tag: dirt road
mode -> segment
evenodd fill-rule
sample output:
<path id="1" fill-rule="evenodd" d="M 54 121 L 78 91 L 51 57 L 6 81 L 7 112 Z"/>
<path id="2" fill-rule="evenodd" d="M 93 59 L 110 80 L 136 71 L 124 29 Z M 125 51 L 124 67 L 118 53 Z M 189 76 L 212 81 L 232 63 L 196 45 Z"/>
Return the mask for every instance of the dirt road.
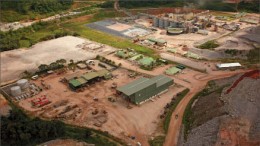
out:
<path id="1" fill-rule="evenodd" d="M 177 143 L 179 133 L 182 122 L 182 119 L 184 111 L 191 98 L 205 87 L 208 81 L 216 79 L 224 78 L 229 77 L 234 75 L 246 71 L 240 70 L 236 70 L 238 71 L 210 71 L 210 74 L 201 73 L 196 71 L 186 71 L 189 72 L 185 74 L 181 74 L 177 76 L 170 76 L 174 81 L 176 83 L 190 89 L 190 91 L 187 95 L 178 105 L 175 111 L 173 112 L 170 124 L 166 138 L 166 140 L 164 146 L 175 146 Z M 148 71 L 140 69 L 140 68 L 126 60 L 118 58 L 113 55 L 107 55 L 106 58 L 114 60 L 117 64 L 120 63 L 122 64 L 122 67 L 150 75 L 154 75 L 163 74 L 166 68 L 170 67 L 169 66 L 159 67 L 156 68 L 152 71 Z M 138 139 L 144 146 L 149 145 L 147 141 L 148 141 L 148 137 L 140 131 L 136 130 L 136 132 L 135 133 Z M 176 121 L 175 116 L 178 113 L 179 117 Z M 187 79 L 190 81 L 188 82 L 187 82 L 183 79 Z"/>
<path id="2" fill-rule="evenodd" d="M 190 91 L 178 105 L 173 113 L 172 112 L 171 120 L 168 131 L 165 141 L 164 146 L 176 146 L 177 144 L 178 139 L 180 130 L 182 124 L 182 120 L 185 109 L 187 105 L 193 96 L 197 94 L 200 91 L 204 89 L 208 81 L 218 79 L 229 77 L 242 72 L 246 72 L 241 70 L 239 71 L 232 72 L 224 71 L 219 71 L 214 73 L 210 75 L 198 77 L 193 76 L 198 79 L 196 80 L 198 81 L 194 87 L 190 88 Z M 177 119 L 175 119 L 175 115 L 177 115 L 177 113 L 179 118 Z"/>

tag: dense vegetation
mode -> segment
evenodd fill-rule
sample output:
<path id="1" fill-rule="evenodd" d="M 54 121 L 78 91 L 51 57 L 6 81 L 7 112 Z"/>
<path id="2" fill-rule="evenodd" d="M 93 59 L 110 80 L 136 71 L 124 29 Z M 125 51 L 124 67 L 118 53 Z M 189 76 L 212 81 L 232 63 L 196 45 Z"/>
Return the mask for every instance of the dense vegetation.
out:
<path id="1" fill-rule="evenodd" d="M 45 121 L 38 118 L 30 118 L 26 115 L 20 110 L 13 105 L 9 117 L 4 117 L 6 116 L 1 117 L 1 145 L 8 146 L 21 146 L 19 145 L 27 146 L 31 146 L 36 145 L 43 142 L 59 138 L 66 139 L 66 138 L 78 140 L 96 144 L 98 146 L 114 146 L 119 143 L 123 144 L 117 139 L 111 136 L 107 133 L 102 132 L 95 130 L 85 128 L 81 128 L 64 124 L 63 122 L 54 120 L 50 121 Z"/>
<path id="2" fill-rule="evenodd" d="M 40 13 L 56 12 L 61 10 L 65 10 L 69 8 L 70 8 L 71 4 L 72 6 L 73 0 L 35 0 L 26 0 L 12 1 L 0 0 L 0 6 L 1 10 L 15 10 L 15 11 L 20 13 L 25 14 L 31 11 L 37 12 Z"/>
<path id="3" fill-rule="evenodd" d="M 16 30 L 16 31 L 0 32 L 0 51 L 6 51 L 16 49 L 22 47 L 29 47 L 35 44 L 40 41 L 43 41 L 52 39 L 64 36 L 69 35 L 77 36 L 78 34 L 74 32 L 66 31 L 68 30 L 59 29 L 55 29 L 55 26 L 52 26 L 49 31 L 47 28 L 51 23 L 45 22 L 41 22 L 33 25 L 32 26 Z M 42 29 L 45 28 L 45 30 Z"/>
<path id="4" fill-rule="evenodd" d="M 254 12 L 258 13 L 259 11 L 259 0 L 253 0 L 252 2 L 248 2 L 242 1 L 238 4 L 227 3 L 223 3 L 223 1 L 221 0 L 204 0 L 204 2 L 203 4 L 199 6 L 199 8 L 204 9 L 220 11 L 239 11 Z"/>
<path id="5" fill-rule="evenodd" d="M 119 0 L 119 3 L 120 7 L 128 8 L 132 8 L 149 7 L 172 7 L 172 6 L 176 7 L 180 7 L 184 6 L 184 4 L 183 0 L 166 0 L 162 1 L 154 0 L 148 0 L 140 2 L 139 0 L 135 0 L 131 1 L 127 0 Z M 112 8 L 114 3 L 113 1 L 108 1 L 104 3 L 101 6 L 101 7 L 106 8 Z"/>
<path id="6" fill-rule="evenodd" d="M 200 45 L 199 48 L 204 49 L 213 49 L 218 47 L 220 45 L 218 44 L 213 40 L 209 41 L 208 41 L 205 43 Z"/>
<path id="7" fill-rule="evenodd" d="M 0 0 L 0 4 L 1 14 L 0 20 L 4 22 L 12 22 L 22 20 L 36 19 L 53 15 L 58 12 L 61 11 L 69 9 L 73 3 L 73 0 L 24 0 L 14 1 L 4 0 Z"/>
<path id="8" fill-rule="evenodd" d="M 240 11 L 255 12 L 259 12 L 259 1 L 257 0 L 252 1 L 254 2 L 245 2 L 243 1 L 238 4 L 227 3 L 223 3 L 223 0 L 175 0 L 166 0 L 162 1 L 154 0 L 146 0 L 146 2 L 140 2 L 140 0 L 135 0 L 131 1 L 127 0 L 119 0 L 119 3 L 120 7 L 129 8 L 151 7 L 180 7 L 187 6 L 193 8 L 197 8 L 210 10 L 223 11 L 235 11 L 239 10 Z M 113 6 L 113 1 L 108 1 L 100 6 L 107 8 L 112 8 Z"/>
<path id="9" fill-rule="evenodd" d="M 256 64 L 260 62 L 260 48 L 257 48 L 250 50 L 248 54 L 247 55 L 247 60 L 250 62 L 248 63 Z"/>

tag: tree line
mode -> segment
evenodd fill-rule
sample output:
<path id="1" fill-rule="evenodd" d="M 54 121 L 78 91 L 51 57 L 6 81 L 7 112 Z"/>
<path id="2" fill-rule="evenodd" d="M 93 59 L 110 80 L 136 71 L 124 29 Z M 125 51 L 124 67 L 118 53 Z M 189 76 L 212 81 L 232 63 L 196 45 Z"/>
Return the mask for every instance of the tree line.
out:
<path id="1" fill-rule="evenodd" d="M 131 0 L 133 1 L 125 0 L 119 0 L 119 3 L 120 7 L 127 8 L 132 9 L 130 8 L 150 7 L 180 7 L 187 6 L 189 7 L 203 9 L 221 11 L 237 11 L 255 12 L 259 13 L 259 0 L 254 0 L 250 2 L 242 1 L 236 4 L 237 3 L 224 3 L 223 0 L 174 0 L 166 0 L 162 1 L 154 0 L 145 0 L 141 2 L 139 1 L 141 0 Z M 101 5 L 101 7 L 106 8 L 113 8 L 114 1 L 107 1 Z"/>
<path id="2" fill-rule="evenodd" d="M 62 10 L 66 10 L 66 9 L 70 8 L 73 3 L 73 0 L 22 0 L 16 1 L 0 0 L 0 9 L 3 10 L 14 10 L 20 13 L 25 14 L 29 12 L 30 11 L 41 13 L 43 14 L 44 13 L 54 12 Z"/>
<path id="3" fill-rule="evenodd" d="M 69 125 L 57 120 L 46 121 L 36 117 L 36 118 L 29 117 L 21 110 L 16 107 L 11 103 L 12 110 L 10 111 L 9 116 L 0 116 L 1 122 L 1 137 L 0 146 L 34 146 L 42 143 L 48 141 L 56 139 L 73 139 L 90 143 L 94 144 L 97 146 L 115 146 L 119 144 L 122 145 L 126 145 L 122 141 L 112 136 L 105 132 L 98 131 L 93 129 L 85 128 Z"/>
<path id="4" fill-rule="evenodd" d="M 11 110 L 10 113 L 9 117 L 5 117 L 5 116 L 1 117 L 1 145 L 5 145 L 6 146 L 11 145 L 15 146 L 16 145 L 34 145 L 38 143 L 46 141 L 57 138 L 58 137 L 64 136 L 64 125 L 62 122 L 58 121 L 43 121 L 38 118 L 32 119 L 30 119 L 24 114 L 18 110 Z"/>
<path id="5" fill-rule="evenodd" d="M 44 41 L 53 39 L 69 35 L 76 36 L 80 35 L 75 32 L 73 32 L 61 29 L 56 29 L 43 36 L 38 39 L 36 39 L 32 37 L 30 37 L 30 34 L 32 34 L 45 28 L 51 24 L 53 22 L 38 22 L 40 23 L 36 23 L 28 27 L 19 29 L 18 30 L 5 32 L 0 31 L 0 52 L 16 49 L 22 47 L 29 47 L 35 44 L 40 41 Z M 23 43 L 27 43 L 28 44 L 23 44 Z"/>

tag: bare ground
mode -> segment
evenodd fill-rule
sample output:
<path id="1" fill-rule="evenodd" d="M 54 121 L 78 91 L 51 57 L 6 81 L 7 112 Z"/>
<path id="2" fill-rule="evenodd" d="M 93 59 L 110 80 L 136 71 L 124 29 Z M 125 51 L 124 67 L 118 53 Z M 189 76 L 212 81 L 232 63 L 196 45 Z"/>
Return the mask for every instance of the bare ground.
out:
<path id="1" fill-rule="evenodd" d="M 155 102 L 149 101 L 139 106 L 131 104 L 132 109 L 127 108 L 128 103 L 121 97 L 116 97 L 114 94 L 116 89 L 110 89 L 113 82 L 117 83 L 119 87 L 135 79 L 128 77 L 128 71 L 124 69 L 118 69 L 113 72 L 113 74 L 118 76 L 112 80 L 97 82 L 86 89 L 82 92 L 76 93 L 69 90 L 67 86 L 59 81 L 62 76 L 53 74 L 42 79 L 48 84 L 51 85 L 51 89 L 42 91 L 37 97 L 43 95 L 47 95 L 47 97 L 52 103 L 46 107 L 36 109 L 31 107 L 30 100 L 32 99 L 26 99 L 20 102 L 19 105 L 26 110 L 44 118 L 51 119 L 59 117 L 60 115 L 64 115 L 67 118 L 62 118 L 60 119 L 70 124 L 89 127 L 104 131 L 109 131 L 109 133 L 126 141 L 134 144 L 138 141 L 142 142 L 143 145 L 147 144 L 147 138 L 156 132 L 157 125 L 160 121 L 159 116 L 163 110 L 163 107 L 169 102 L 170 102 L 173 96 L 184 89 L 183 87 L 171 87 L 168 92 L 154 99 Z M 67 105 L 54 108 L 53 105 L 57 105 L 61 101 L 68 101 Z M 72 107 L 76 105 L 76 108 L 63 114 L 60 114 L 68 106 Z M 94 124 L 103 119 L 108 120 L 102 124 L 102 127 L 95 126 Z M 115 98 L 117 102 L 112 103 L 107 100 L 110 95 Z M 96 116 L 91 113 L 97 109 L 99 112 Z M 135 136 L 137 140 L 131 140 L 128 136 Z M 93 100 L 93 97 L 96 97 L 100 100 L 97 102 Z M 36 81 L 35 83 L 40 86 L 40 81 Z M 105 110 L 107 114 L 101 113 Z M 74 114 L 77 116 L 70 116 Z"/>

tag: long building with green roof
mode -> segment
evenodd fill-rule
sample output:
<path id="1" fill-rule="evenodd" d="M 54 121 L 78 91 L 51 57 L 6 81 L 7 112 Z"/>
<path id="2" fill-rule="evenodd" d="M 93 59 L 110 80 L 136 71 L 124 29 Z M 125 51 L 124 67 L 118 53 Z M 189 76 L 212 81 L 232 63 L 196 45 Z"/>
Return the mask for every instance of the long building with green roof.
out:
<path id="1" fill-rule="evenodd" d="M 105 69 L 97 71 L 93 72 L 90 72 L 79 75 L 80 74 L 72 75 L 68 76 L 70 77 L 64 78 L 66 79 L 68 78 L 69 80 L 68 79 L 69 86 L 72 90 L 76 90 L 80 88 L 85 86 L 86 84 L 95 80 L 99 78 L 103 78 L 107 79 L 108 74 L 109 76 L 109 71 Z"/>
<path id="2" fill-rule="evenodd" d="M 155 96 L 165 91 L 169 88 L 169 86 L 173 85 L 173 79 L 163 75 L 159 75 L 150 79 L 142 77 L 136 80 L 118 88 L 117 87 L 117 91 L 123 95 L 127 100 L 136 104 L 140 104 L 146 101 L 150 98 Z"/>

